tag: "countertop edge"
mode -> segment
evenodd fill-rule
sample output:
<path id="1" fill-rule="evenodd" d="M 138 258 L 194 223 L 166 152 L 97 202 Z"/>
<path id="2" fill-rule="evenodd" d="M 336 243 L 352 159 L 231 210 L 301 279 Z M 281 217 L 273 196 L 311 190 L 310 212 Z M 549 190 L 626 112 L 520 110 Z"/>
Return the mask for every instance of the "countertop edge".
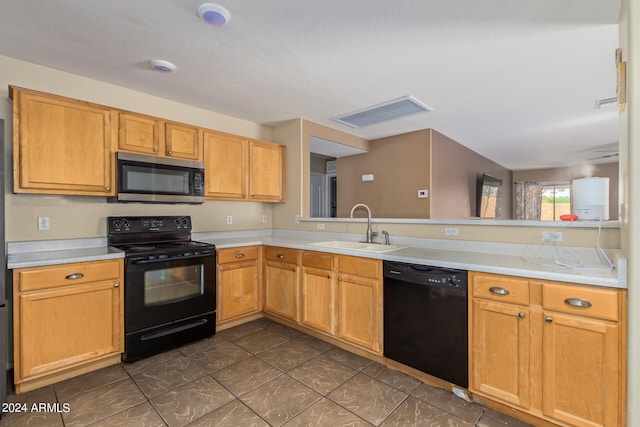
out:
<path id="1" fill-rule="evenodd" d="M 387 253 L 374 253 L 355 250 L 322 247 L 310 244 L 308 237 L 274 236 L 259 233 L 252 235 L 247 233 L 233 237 L 229 236 L 202 235 L 199 240 L 214 243 L 218 249 L 230 248 L 243 246 L 268 245 L 354 256 L 384 260 L 460 269 L 464 270 L 524 277 L 532 279 L 573 283 L 623 289 L 627 289 L 626 274 L 626 259 L 618 255 L 618 251 L 611 251 L 614 255 L 612 261 L 617 268 L 613 271 L 606 271 L 601 268 L 580 270 L 563 268 L 551 265 L 536 265 L 528 263 L 520 256 L 456 250 L 425 248 L 413 246 Z M 124 258 L 124 252 L 111 247 L 101 246 L 89 248 L 59 249 L 47 251 L 9 253 L 7 263 L 7 269 L 26 268 L 62 264 Z"/>

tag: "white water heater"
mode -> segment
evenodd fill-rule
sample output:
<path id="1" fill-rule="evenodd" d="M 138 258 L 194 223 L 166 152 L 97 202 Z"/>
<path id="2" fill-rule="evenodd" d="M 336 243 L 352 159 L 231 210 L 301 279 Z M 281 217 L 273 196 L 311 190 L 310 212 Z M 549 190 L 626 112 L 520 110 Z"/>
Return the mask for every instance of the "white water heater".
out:
<path id="1" fill-rule="evenodd" d="M 577 215 L 579 220 L 609 220 L 609 178 L 594 177 L 576 179 L 572 181 L 571 198 L 572 214 Z"/>

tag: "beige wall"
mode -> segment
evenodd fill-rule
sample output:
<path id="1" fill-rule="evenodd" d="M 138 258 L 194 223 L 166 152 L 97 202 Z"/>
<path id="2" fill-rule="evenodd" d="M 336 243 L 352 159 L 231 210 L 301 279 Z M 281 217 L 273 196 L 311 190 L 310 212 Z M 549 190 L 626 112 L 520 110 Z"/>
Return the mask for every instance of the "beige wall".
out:
<path id="1" fill-rule="evenodd" d="M 263 140 L 271 140 L 271 128 L 176 102 L 60 71 L 0 56 L 0 118 L 5 119 L 5 162 L 6 178 L 5 225 L 7 241 L 43 240 L 72 238 L 101 237 L 106 235 L 106 217 L 114 215 L 189 215 L 193 217 L 194 231 L 204 231 L 269 228 L 271 224 L 272 208 L 270 204 L 251 202 L 206 202 L 202 205 L 168 205 L 110 204 L 102 197 L 49 196 L 13 194 L 12 163 L 12 107 L 8 95 L 8 85 L 14 85 L 147 114 Z M 49 216 L 51 231 L 37 231 L 37 216 Z M 233 225 L 226 225 L 226 215 L 233 215 Z M 262 213 L 267 215 L 267 225 L 261 222 Z"/>
<path id="2" fill-rule="evenodd" d="M 337 165 L 337 217 L 348 217 L 351 209 L 356 203 L 365 203 L 371 210 L 373 216 L 381 218 L 429 218 L 430 206 L 430 198 L 417 199 L 417 191 L 423 189 L 431 191 L 431 175 L 429 166 L 431 162 L 430 130 L 422 130 L 401 135 L 369 141 L 370 152 L 339 158 Z M 362 181 L 362 174 L 374 174 L 374 181 Z M 366 211 L 358 210 L 354 216 L 366 216 Z"/>
<path id="3" fill-rule="evenodd" d="M 432 176 L 431 219 L 467 219 L 476 216 L 477 179 L 484 173 L 503 181 L 503 186 L 499 219 L 512 219 L 511 186 L 512 180 L 511 171 L 434 130 L 432 134 Z"/>
<path id="4" fill-rule="evenodd" d="M 545 182 L 564 181 L 570 181 L 574 179 L 586 177 L 606 177 L 610 179 L 609 204 L 609 216 L 610 220 L 615 220 L 619 218 L 618 212 L 619 208 L 619 166 L 617 162 L 612 163 L 584 166 L 579 166 L 543 169 L 516 171 L 513 172 L 513 181 Z"/>

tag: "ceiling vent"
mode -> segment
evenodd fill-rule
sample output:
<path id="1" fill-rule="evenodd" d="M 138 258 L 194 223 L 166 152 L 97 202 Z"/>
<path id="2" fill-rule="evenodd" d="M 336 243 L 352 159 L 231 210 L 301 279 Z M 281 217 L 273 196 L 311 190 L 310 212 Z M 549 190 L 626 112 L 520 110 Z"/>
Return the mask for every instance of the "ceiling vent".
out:
<path id="1" fill-rule="evenodd" d="M 596 99 L 595 104 L 595 108 L 599 109 L 602 106 L 613 104 L 617 104 L 618 100 L 617 97 L 612 97 L 610 98 L 600 99 Z"/>
<path id="2" fill-rule="evenodd" d="M 421 113 L 433 111 L 433 109 L 417 100 L 411 96 L 407 96 L 390 101 L 350 113 L 332 118 L 337 121 L 354 128 L 360 128 Z"/>

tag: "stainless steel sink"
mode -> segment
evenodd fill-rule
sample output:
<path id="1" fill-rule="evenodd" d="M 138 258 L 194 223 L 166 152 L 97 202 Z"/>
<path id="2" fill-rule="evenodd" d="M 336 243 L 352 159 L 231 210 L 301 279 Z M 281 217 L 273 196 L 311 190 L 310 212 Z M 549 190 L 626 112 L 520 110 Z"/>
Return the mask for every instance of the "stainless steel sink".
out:
<path id="1" fill-rule="evenodd" d="M 337 241 L 314 242 L 309 244 L 311 245 L 329 248 L 350 250 L 367 252 L 380 253 L 388 252 L 406 248 L 408 246 L 387 245 L 371 243 L 350 241 Z"/>

